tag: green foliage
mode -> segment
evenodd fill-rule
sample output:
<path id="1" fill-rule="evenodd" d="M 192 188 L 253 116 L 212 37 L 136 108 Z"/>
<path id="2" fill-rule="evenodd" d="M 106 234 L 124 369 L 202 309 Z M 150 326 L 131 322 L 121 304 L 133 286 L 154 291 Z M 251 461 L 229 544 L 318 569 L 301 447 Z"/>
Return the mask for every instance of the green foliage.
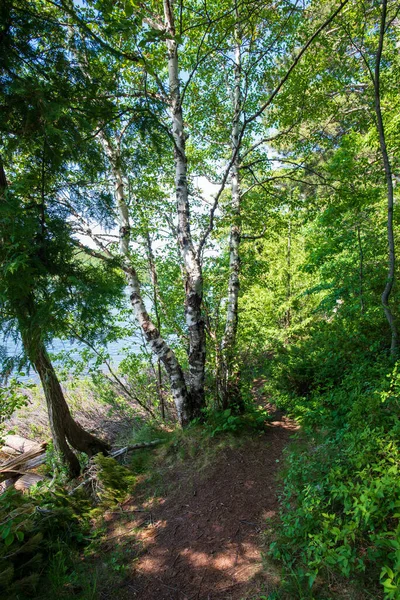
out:
<path id="1" fill-rule="evenodd" d="M 389 371 L 384 363 L 364 364 L 344 377 L 340 385 L 332 388 L 330 392 L 314 392 L 309 399 L 292 398 L 292 411 L 300 413 L 304 429 L 297 444 L 287 453 L 282 494 L 282 533 L 271 547 L 271 555 L 281 560 L 312 586 L 319 572 L 333 571 L 347 577 L 364 577 L 376 582 L 380 577 L 386 599 L 399 597 L 398 576 L 400 552 L 399 526 L 400 506 L 400 470 L 399 420 L 400 406 L 398 398 L 400 379 L 397 372 L 397 365 Z"/>
<path id="2" fill-rule="evenodd" d="M 97 476 L 99 488 L 98 495 L 101 503 L 111 504 L 120 501 L 125 498 L 126 494 L 134 487 L 136 479 L 132 471 L 121 465 L 114 459 L 110 457 L 106 457 L 99 453 L 94 459 L 94 465 L 98 468 Z"/>
<path id="3" fill-rule="evenodd" d="M 186 456 L 198 452 L 190 435 L 203 447 L 263 430 L 268 417 L 263 410 L 251 410 L 254 369 L 269 379 L 264 391 L 295 415 L 302 424 L 304 437 L 289 454 L 282 496 L 284 532 L 272 551 L 302 583 L 311 587 L 324 568 L 348 578 L 365 573 L 381 583 L 387 600 L 399 597 L 399 405 L 399 376 L 386 362 L 390 334 L 380 301 L 387 278 L 387 182 L 376 124 L 376 66 L 382 2 L 349 2 L 326 30 L 320 27 L 332 10 L 330 2 L 242 2 L 201 2 L 171 3 L 176 22 L 167 36 L 160 1 L 147 6 L 138 1 L 52 2 L 7 0 L 0 7 L 0 184 L 0 300 L 2 333 L 23 341 L 23 359 L 34 364 L 38 347 L 47 347 L 55 337 L 87 343 L 79 363 L 71 356 L 65 370 L 89 374 L 103 401 L 116 410 L 139 406 L 155 420 L 166 378 L 142 347 L 133 355 L 125 347 L 119 369 L 107 379 L 102 371 L 109 358 L 107 343 L 131 337 L 136 331 L 123 310 L 126 266 L 137 271 L 148 312 L 186 371 L 192 349 L 188 324 L 192 299 L 184 296 L 191 278 L 183 267 L 182 254 L 198 257 L 202 269 L 197 286 L 208 336 L 206 377 L 209 409 L 187 432 L 159 432 L 152 425 L 138 434 L 135 441 L 166 437 L 165 451 Z M 12 519 L 1 518 L 4 566 L 0 580 L 11 595 L 35 586 L 40 572 L 50 579 L 52 592 L 69 580 L 72 568 L 64 548 L 75 545 L 74 531 L 85 530 L 88 515 L 61 491 L 42 492 L 40 488 L 26 498 L 7 494 L 4 502 L 27 503 L 31 514 L 26 524 L 9 504 Z M 240 226 L 239 318 L 235 354 L 229 366 L 247 407 L 246 415 L 214 410 L 219 401 L 215 393 L 227 308 L 226 297 L 230 263 L 228 233 L 232 225 Z M 399 172 L 399 43 L 397 6 L 389 1 L 382 49 L 380 93 L 387 147 L 394 175 Z M 104 504 L 122 499 L 135 485 L 135 475 L 114 461 L 100 456 L 93 463 L 100 512 Z M 177 102 L 182 111 L 187 154 L 181 157 L 171 138 L 170 105 L 174 90 L 168 78 L 166 43 L 176 42 L 181 85 Z M 116 221 L 115 170 L 121 170 L 129 227 L 123 227 L 131 242 L 122 268 Z M 240 210 L 233 210 L 229 187 L 233 116 L 239 123 Z M 189 193 L 188 204 L 180 214 L 189 225 L 177 235 L 175 159 L 188 163 L 181 198 Z M 0 425 L 23 401 L 13 380 L 0 394 Z M 26 567 L 23 548 L 29 540 L 42 539 L 44 550 Z M 209 181 L 228 184 L 214 208 Z M 390 300 L 396 322 L 399 317 L 400 288 L 395 284 Z M 148 451 L 131 458 L 135 473 L 145 470 Z M 117 156 L 109 162 L 100 135 L 110 139 Z M 58 459 L 49 448 L 48 463 L 62 481 Z M 399 214 L 394 210 L 395 241 L 398 246 Z M 241 64 L 231 68 L 238 43 Z M 78 393 L 70 396 L 74 409 L 82 401 Z M 197 246 L 205 231 L 210 234 L 197 254 Z M 69 533 L 61 529 L 68 520 L 72 523 Z M 196 181 L 207 178 L 206 191 Z M 13 365 L 5 360 L 5 377 Z"/>
<path id="4" fill-rule="evenodd" d="M 121 501 L 137 482 L 134 473 L 111 458 L 98 455 L 90 466 L 90 473 L 94 473 L 93 485 L 96 491 L 96 504 L 83 487 L 73 491 L 62 482 L 62 474 L 57 476 L 55 487 L 50 490 L 43 484 L 38 484 L 28 492 L 23 494 L 11 488 L 0 496 L 0 594 L 13 600 L 23 600 L 34 597 L 45 600 L 59 597 L 67 599 L 94 600 L 97 596 L 99 574 L 95 566 L 91 576 L 87 571 L 91 568 L 79 558 L 85 553 L 88 561 L 98 546 L 98 534 L 102 532 L 102 518 L 104 511 Z M 110 557 L 110 569 L 119 573 L 122 567 L 116 557 Z"/>
<path id="5" fill-rule="evenodd" d="M 204 425 L 204 430 L 212 437 L 222 434 L 228 433 L 241 434 L 252 432 L 260 432 L 264 431 L 269 418 L 267 411 L 261 408 L 257 409 L 251 407 L 242 415 L 233 413 L 232 409 L 227 409 L 223 411 L 213 411 L 208 413 Z"/>
<path id="6" fill-rule="evenodd" d="M 89 505 L 85 499 L 69 496 L 67 491 L 57 489 L 51 492 L 42 489 L 38 483 L 37 489 L 26 495 L 11 489 L 2 494 L 0 502 L 0 587 L 1 593 L 11 599 L 31 598 L 37 589 L 48 577 L 54 584 L 55 563 L 63 563 L 63 569 L 72 569 L 74 554 L 87 543 L 90 529 L 89 514 Z"/>
<path id="7" fill-rule="evenodd" d="M 20 381 L 15 376 L 8 381 L 8 383 L 0 388 L 0 440 L 5 431 L 5 421 L 10 418 L 15 411 L 27 405 L 27 399 L 26 394 L 21 389 Z"/>

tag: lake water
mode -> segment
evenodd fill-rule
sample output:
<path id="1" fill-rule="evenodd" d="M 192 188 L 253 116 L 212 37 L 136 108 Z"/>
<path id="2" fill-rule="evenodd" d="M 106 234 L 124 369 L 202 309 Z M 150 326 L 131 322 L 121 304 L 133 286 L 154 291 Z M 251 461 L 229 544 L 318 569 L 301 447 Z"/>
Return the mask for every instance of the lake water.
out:
<path id="1" fill-rule="evenodd" d="M 117 368 L 122 359 L 126 356 L 127 348 L 131 354 L 133 352 L 138 354 L 143 347 L 143 341 L 138 334 L 109 343 L 105 348 L 96 347 L 96 349 L 101 352 L 106 351 L 107 359 L 113 367 Z M 81 351 L 87 347 L 85 344 L 66 340 L 55 339 L 47 348 L 52 357 L 62 354 L 66 356 L 67 360 L 71 360 L 75 361 L 82 360 L 81 355 Z M 21 352 L 21 344 L 8 339 L 9 340 L 0 340 L 0 344 L 5 350 L 8 357 L 18 356 Z M 39 378 L 35 371 L 31 368 L 28 374 L 25 370 L 25 375 L 18 378 L 22 381 L 29 382 L 38 382 Z M 88 361 L 88 367 L 94 360 Z M 56 366 L 58 361 L 54 360 Z M 104 366 L 105 371 L 107 366 Z"/>
<path id="2" fill-rule="evenodd" d="M 127 352 L 138 354 L 145 346 L 144 340 L 133 320 L 133 314 L 128 310 L 124 319 L 118 322 L 119 327 L 124 327 L 130 333 L 125 337 L 108 343 L 106 347 L 102 347 L 96 346 L 96 350 L 107 353 L 107 359 L 113 367 L 117 368 L 123 358 L 126 356 Z M 81 351 L 89 346 L 77 341 L 54 339 L 52 343 L 48 345 L 47 349 L 52 358 L 62 353 L 69 359 L 74 360 L 81 360 Z M 8 357 L 17 356 L 21 353 L 21 349 L 22 343 L 13 341 L 9 336 L 7 339 L 2 338 L 0 332 L 0 349 L 5 350 Z M 21 381 L 30 382 L 39 382 L 39 377 L 31 367 L 30 372 L 20 377 Z M 144 301 L 147 311 L 152 313 L 152 303 L 149 298 L 145 296 Z M 126 292 L 127 300 L 127 308 L 129 305 L 129 292 L 127 288 Z M 112 311 L 115 317 L 119 317 L 117 311 Z M 94 361 L 94 359 L 88 362 L 88 368 Z M 57 359 L 53 362 L 57 367 Z M 104 370 L 108 369 L 104 364 Z"/>

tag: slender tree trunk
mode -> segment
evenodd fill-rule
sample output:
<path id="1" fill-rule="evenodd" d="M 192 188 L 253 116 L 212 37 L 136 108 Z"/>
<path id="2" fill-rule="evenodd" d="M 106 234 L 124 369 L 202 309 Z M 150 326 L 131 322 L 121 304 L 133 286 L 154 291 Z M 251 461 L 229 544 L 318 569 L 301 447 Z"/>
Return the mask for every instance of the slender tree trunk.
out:
<path id="1" fill-rule="evenodd" d="M 231 189 L 231 196 L 232 220 L 230 229 L 229 252 L 229 270 L 227 312 L 224 332 L 221 344 L 221 382 L 220 389 L 222 393 L 222 405 L 225 409 L 228 405 L 239 405 L 242 409 L 238 384 L 239 374 L 234 365 L 235 347 L 238 322 L 238 303 L 240 284 L 240 259 L 241 225 L 241 191 L 240 168 L 240 154 L 237 150 L 240 142 L 240 120 L 242 99 L 241 94 L 241 55 L 240 32 L 236 30 L 236 39 L 234 73 L 233 108 L 233 118 L 231 138 L 232 152 L 236 156 L 232 166 Z"/>
<path id="2" fill-rule="evenodd" d="M 386 24 L 387 6 L 387 0 L 383 0 L 381 17 L 379 41 L 376 59 L 374 81 L 374 94 L 376 119 L 380 145 L 386 180 L 387 190 L 387 233 L 389 256 L 388 276 L 386 284 L 381 297 L 383 307 L 391 332 L 391 344 L 390 351 L 393 356 L 398 352 L 398 333 L 394 317 L 389 304 L 390 295 L 392 290 L 395 279 L 395 246 L 393 228 L 393 219 L 394 197 L 393 182 L 391 165 L 387 148 L 385 132 L 382 115 L 380 93 L 380 68 Z"/>
<path id="3" fill-rule="evenodd" d="M 153 289 L 153 303 L 155 314 L 157 328 L 160 332 L 161 326 L 161 322 L 159 309 L 158 292 L 158 279 L 154 255 L 150 235 L 148 231 L 147 233 L 148 259 Z M 161 363 L 159 358 L 157 358 L 157 370 L 156 379 L 157 391 L 159 399 L 162 419 L 165 420 L 165 411 L 164 396 L 162 386 L 162 380 Z"/>
<path id="4" fill-rule="evenodd" d="M 83 429 L 72 417 L 56 374 L 47 352 L 43 344 L 39 344 L 37 348 L 29 352 L 33 364 L 40 378 L 45 395 L 54 447 L 62 456 L 65 461 L 72 476 L 77 476 L 80 471 L 79 461 L 69 446 L 90 456 L 101 452 L 106 453 L 110 448 L 108 444 Z M 29 349 L 29 345 L 25 341 L 24 346 Z"/>
<path id="5" fill-rule="evenodd" d="M 175 404 L 180 425 L 186 425 L 191 419 L 190 401 L 184 376 L 182 369 L 173 351 L 161 336 L 159 330 L 152 321 L 147 311 L 142 297 L 140 281 L 135 269 L 130 260 L 130 224 L 128 207 L 125 198 L 124 183 L 119 163 L 119 150 L 114 148 L 110 142 L 104 135 L 100 135 L 103 147 L 110 161 L 115 183 L 115 194 L 118 208 L 119 228 L 120 252 L 123 260 L 127 283 L 130 290 L 130 299 L 134 314 L 152 351 L 163 364 L 169 377 L 172 394 Z"/>
<path id="6" fill-rule="evenodd" d="M 132 308 L 146 340 L 157 359 L 163 363 L 169 377 L 172 395 L 175 403 L 179 422 L 182 426 L 187 424 L 191 419 L 189 397 L 183 371 L 173 351 L 161 336 L 158 328 L 152 323 L 148 314 L 142 297 L 140 281 L 130 259 L 130 251 L 131 231 L 128 207 L 125 197 L 124 183 L 120 163 L 120 137 L 117 141 L 115 149 L 102 130 L 98 134 L 112 169 L 114 180 L 115 195 L 118 209 L 120 254 L 125 264 L 124 270 L 128 286 L 130 290 L 130 300 Z M 164 405 L 162 411 L 164 416 Z"/>
<path id="7" fill-rule="evenodd" d="M 201 308 L 203 293 L 203 279 L 200 258 L 195 249 L 191 233 L 187 175 L 187 161 L 185 145 L 186 134 L 184 128 L 181 100 L 177 44 L 175 40 L 175 29 L 172 0 L 164 0 L 165 30 L 170 37 L 166 40 L 168 59 L 169 89 L 172 127 L 172 134 L 174 145 L 176 201 L 177 205 L 178 227 L 178 240 L 182 255 L 185 271 L 186 280 L 185 285 L 185 308 L 186 322 L 189 334 L 189 366 L 190 398 L 189 419 L 201 416 L 201 410 L 205 405 L 205 371 L 206 343 L 204 321 Z"/>
<path id="8" fill-rule="evenodd" d="M 292 292 L 292 285 L 291 262 L 291 222 L 289 217 L 288 225 L 287 246 L 287 285 L 286 298 L 288 305 L 286 312 L 285 319 L 285 324 L 286 328 L 289 328 L 291 324 L 291 309 L 290 304 Z"/>
<path id="9" fill-rule="evenodd" d="M 361 233 L 361 229 L 359 223 L 357 226 L 357 238 L 359 254 L 359 285 L 360 307 L 360 313 L 364 313 L 365 308 L 364 303 L 363 285 L 364 277 L 364 256 L 362 244 Z"/>

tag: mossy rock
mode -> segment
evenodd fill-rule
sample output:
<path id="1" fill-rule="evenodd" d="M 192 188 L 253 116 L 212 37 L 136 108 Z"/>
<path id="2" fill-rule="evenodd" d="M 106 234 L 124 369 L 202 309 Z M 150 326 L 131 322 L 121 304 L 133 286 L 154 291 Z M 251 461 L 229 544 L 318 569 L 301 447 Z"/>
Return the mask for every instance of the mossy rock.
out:
<path id="1" fill-rule="evenodd" d="M 99 469 L 98 474 L 98 480 L 104 487 L 104 491 L 99 493 L 102 499 L 108 499 L 109 497 L 113 497 L 117 500 L 124 496 L 127 492 L 133 488 L 136 482 L 136 478 L 130 470 L 118 463 L 115 459 L 100 454 L 95 457 L 94 462 Z"/>

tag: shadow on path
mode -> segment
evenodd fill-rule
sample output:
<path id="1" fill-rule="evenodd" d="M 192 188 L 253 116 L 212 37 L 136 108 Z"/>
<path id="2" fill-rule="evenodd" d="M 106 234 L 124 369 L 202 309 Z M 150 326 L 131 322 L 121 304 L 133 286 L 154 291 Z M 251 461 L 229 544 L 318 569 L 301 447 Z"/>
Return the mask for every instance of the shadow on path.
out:
<path id="1" fill-rule="evenodd" d="M 117 531 L 123 531 L 125 520 L 129 518 L 130 529 L 135 527 L 135 539 L 140 541 L 142 550 L 132 569 L 132 575 L 114 598 L 139 598 L 143 600 L 232 600 L 258 598 L 261 589 L 267 592 L 277 588 L 279 581 L 278 574 L 262 568 L 261 548 L 262 544 L 261 533 L 266 528 L 266 519 L 274 517 L 278 508 L 276 493 L 276 477 L 283 451 L 296 427 L 292 422 L 282 415 L 277 415 L 277 420 L 272 423 L 264 434 L 255 436 L 239 447 L 222 449 L 217 455 L 214 464 L 207 468 L 206 474 L 195 472 L 195 462 L 190 472 L 190 462 L 185 461 L 185 468 L 172 474 L 174 485 L 172 491 L 155 506 L 133 506 L 132 501 L 124 506 L 127 517 L 122 514 L 115 524 Z"/>

